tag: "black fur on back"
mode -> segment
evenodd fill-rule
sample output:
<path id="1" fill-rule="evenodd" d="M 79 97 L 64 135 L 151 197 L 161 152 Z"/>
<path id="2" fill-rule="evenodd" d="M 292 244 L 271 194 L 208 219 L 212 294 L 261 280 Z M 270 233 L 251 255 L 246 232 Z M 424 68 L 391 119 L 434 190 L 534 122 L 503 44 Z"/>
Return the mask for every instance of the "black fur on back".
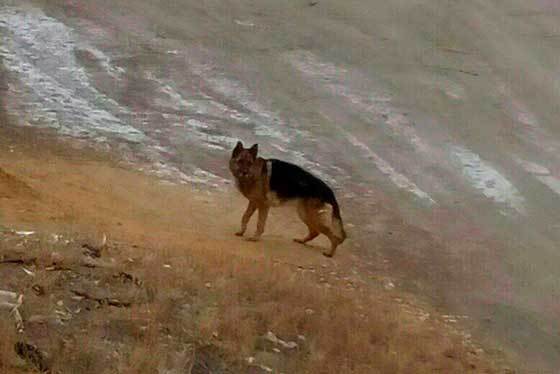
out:
<path id="1" fill-rule="evenodd" d="M 340 210 L 333 191 L 325 182 L 298 166 L 287 162 L 275 159 L 269 159 L 272 167 L 270 182 L 270 188 L 272 192 L 275 192 L 280 200 L 287 200 L 301 198 L 315 198 L 325 203 L 330 203 L 333 207 L 333 215 L 340 220 Z"/>

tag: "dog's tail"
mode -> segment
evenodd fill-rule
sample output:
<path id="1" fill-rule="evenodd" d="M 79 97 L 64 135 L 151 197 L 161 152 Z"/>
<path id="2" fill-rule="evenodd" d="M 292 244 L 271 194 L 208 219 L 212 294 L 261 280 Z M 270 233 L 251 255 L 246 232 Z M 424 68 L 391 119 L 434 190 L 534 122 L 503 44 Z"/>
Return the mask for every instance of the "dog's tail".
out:
<path id="1" fill-rule="evenodd" d="M 341 244 L 347 237 L 347 235 L 344 229 L 342 220 L 340 212 L 340 208 L 336 199 L 333 195 L 333 199 L 329 202 L 332 206 L 332 220 L 334 228 L 334 233 L 340 241 Z"/>

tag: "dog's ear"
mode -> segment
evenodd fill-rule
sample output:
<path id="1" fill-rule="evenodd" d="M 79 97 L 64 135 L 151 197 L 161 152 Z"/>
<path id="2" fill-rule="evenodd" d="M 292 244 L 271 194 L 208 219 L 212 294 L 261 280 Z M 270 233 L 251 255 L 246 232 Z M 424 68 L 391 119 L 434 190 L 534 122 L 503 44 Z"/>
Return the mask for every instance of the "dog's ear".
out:
<path id="1" fill-rule="evenodd" d="M 258 150 L 258 144 L 254 144 L 249 150 L 250 153 L 253 157 L 255 159 L 257 158 Z"/>
<path id="2" fill-rule="evenodd" d="M 233 150 L 232 154 L 232 158 L 234 158 L 238 156 L 240 152 L 244 149 L 243 144 L 241 141 L 238 141 L 234 149 Z"/>

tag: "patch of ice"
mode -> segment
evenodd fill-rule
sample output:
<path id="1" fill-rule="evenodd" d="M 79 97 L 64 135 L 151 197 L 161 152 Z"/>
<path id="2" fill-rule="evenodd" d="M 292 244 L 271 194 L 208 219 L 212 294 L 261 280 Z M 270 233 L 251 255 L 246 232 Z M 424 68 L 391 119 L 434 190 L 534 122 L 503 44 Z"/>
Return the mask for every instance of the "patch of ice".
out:
<path id="1" fill-rule="evenodd" d="M 538 181 L 539 180 L 556 193 L 560 195 L 560 178 L 559 178 L 555 176 L 549 175 L 547 176 L 537 176 Z"/>
<path id="2" fill-rule="evenodd" d="M 333 95 L 344 98 L 369 121 L 375 121 L 383 123 L 395 134 L 403 138 L 415 147 L 415 149 L 426 154 L 433 154 L 433 150 L 417 133 L 410 119 L 391 104 L 391 98 L 384 94 L 372 92 L 369 88 L 367 92 L 352 87 L 350 83 L 352 76 L 347 69 L 339 67 L 331 63 L 322 61 L 312 53 L 307 51 L 299 51 L 287 54 L 285 59 L 297 70 L 313 80 Z"/>
<path id="3" fill-rule="evenodd" d="M 6 30 L 3 40 L 4 47 L 0 55 L 7 70 L 17 75 L 23 85 L 28 89 L 22 93 L 31 111 L 32 118 L 29 122 L 33 125 L 54 128 L 63 134 L 77 137 L 86 136 L 93 138 L 101 133 L 110 133 L 127 140 L 137 142 L 144 139 L 145 135 L 137 129 L 124 123 L 113 113 L 128 114 L 127 110 L 92 86 L 84 69 L 77 61 L 74 52 L 77 44 L 74 34 L 70 28 L 53 18 L 47 16 L 36 8 L 22 8 L 6 7 L 0 10 L 0 18 L 4 23 Z"/>
<path id="4" fill-rule="evenodd" d="M 226 77 L 221 73 L 216 71 L 211 67 L 198 64 L 193 64 L 192 68 L 194 73 L 202 77 L 210 87 L 211 89 L 224 96 L 236 103 L 248 112 L 247 114 L 240 113 L 239 111 L 228 108 L 230 118 L 239 120 L 239 121 L 248 125 L 254 125 L 255 135 L 269 138 L 284 143 L 290 143 L 295 137 L 304 137 L 309 134 L 303 130 L 291 128 L 278 114 L 268 110 L 257 101 L 244 85 L 240 82 Z"/>
<path id="5" fill-rule="evenodd" d="M 457 146 L 451 146 L 450 149 L 451 154 L 456 160 L 462 168 L 463 174 L 477 190 L 481 191 L 486 196 L 496 202 L 505 204 L 521 213 L 524 212 L 524 199 L 512 183 L 510 182 L 493 167 L 488 163 L 482 160 L 480 156 L 463 147 Z"/>
<path id="6" fill-rule="evenodd" d="M 206 123 L 196 119 L 190 119 L 186 121 L 187 125 L 193 128 L 200 129 L 208 129 L 210 126 Z"/>
<path id="7" fill-rule="evenodd" d="M 239 25 L 241 26 L 248 27 L 253 27 L 256 25 L 252 22 L 248 21 L 244 21 L 236 19 L 235 18 L 234 22 Z"/>
<path id="8" fill-rule="evenodd" d="M 176 181 L 183 184 L 201 184 L 216 188 L 223 184 L 227 184 L 227 180 L 224 179 L 202 169 L 196 168 L 189 174 L 186 173 L 174 166 L 163 163 L 154 165 L 151 169 L 141 171 L 147 171 L 147 172 L 160 178 Z"/>
<path id="9" fill-rule="evenodd" d="M 88 45 L 84 48 L 95 57 L 106 72 L 107 74 L 116 79 L 121 79 L 126 72 L 124 68 L 117 66 L 113 65 L 110 57 L 108 56 L 102 51 L 90 45 Z"/>
<path id="10" fill-rule="evenodd" d="M 427 193 L 423 191 L 405 176 L 398 172 L 386 161 L 374 152 L 365 144 L 360 141 L 354 136 L 346 132 L 346 137 L 351 144 L 362 150 L 362 151 L 368 158 L 372 160 L 378 169 L 384 174 L 398 187 L 414 194 L 422 200 L 427 202 L 430 204 L 435 204 L 435 201 Z"/>
<path id="11" fill-rule="evenodd" d="M 547 168 L 541 165 L 525 160 L 519 158 L 515 158 L 515 161 L 525 169 L 529 173 L 535 176 L 540 182 L 544 184 L 551 189 L 555 193 L 560 195 L 560 179 L 556 176 L 552 175 L 551 171 Z"/>
<path id="12" fill-rule="evenodd" d="M 515 128 L 518 137 L 522 140 L 530 143 L 539 149 L 544 151 L 557 158 L 560 153 L 560 142 L 557 140 L 542 127 L 538 118 L 532 111 L 530 111 L 524 103 L 516 99 L 506 84 L 502 82 L 497 82 L 498 91 L 504 102 L 505 109 L 509 115 L 517 124 Z"/>
<path id="13" fill-rule="evenodd" d="M 550 170 L 547 168 L 543 166 L 530 161 L 525 160 L 517 157 L 513 158 L 516 162 L 518 164 L 525 170 L 529 173 L 535 175 L 546 176 L 551 174 Z"/>
<path id="14" fill-rule="evenodd" d="M 511 100 L 511 109 L 514 119 L 528 126 L 533 127 L 539 127 L 539 122 L 536 116 L 524 106 L 521 102 L 515 100 Z"/>
<path id="15" fill-rule="evenodd" d="M 232 119 L 242 123 L 246 123 L 251 122 L 247 114 L 244 114 L 219 102 L 213 98 L 203 93 L 197 93 L 196 97 L 187 99 L 174 88 L 172 83 L 164 79 L 160 78 L 152 71 L 146 71 L 145 78 L 156 82 L 162 93 L 166 95 L 167 100 L 163 100 L 158 98 L 154 99 L 156 105 L 165 108 L 170 108 L 174 110 L 185 110 L 192 114 L 214 116 L 226 120 Z"/>

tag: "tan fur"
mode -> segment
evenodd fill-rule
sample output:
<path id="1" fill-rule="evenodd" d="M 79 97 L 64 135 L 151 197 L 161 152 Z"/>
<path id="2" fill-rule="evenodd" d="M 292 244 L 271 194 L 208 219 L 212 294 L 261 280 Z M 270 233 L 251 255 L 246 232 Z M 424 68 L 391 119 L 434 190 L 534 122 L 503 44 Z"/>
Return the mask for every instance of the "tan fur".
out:
<path id="1" fill-rule="evenodd" d="M 241 229 L 235 234 L 242 237 L 245 233 L 250 219 L 258 209 L 258 219 L 256 233 L 247 240 L 255 241 L 259 240 L 264 231 L 269 209 L 283 204 L 274 192 L 270 190 L 270 175 L 267 171 L 267 164 L 265 159 L 256 156 L 256 146 L 249 150 L 241 147 L 236 154 L 239 144 L 234 151 L 229 165 L 239 190 L 249 201 L 247 208 L 241 219 Z M 304 244 L 317 237 L 321 233 L 327 236 L 331 243 L 330 251 L 322 252 L 326 256 L 331 257 L 335 254 L 337 246 L 345 240 L 345 234 L 342 227 L 342 223 L 332 218 L 332 206 L 324 203 L 317 199 L 310 198 L 306 199 L 297 199 L 296 204 L 298 215 L 308 228 L 309 232 L 305 238 L 293 240 L 299 243 Z"/>
<path id="2" fill-rule="evenodd" d="M 308 228 L 309 233 L 304 239 L 295 239 L 293 240 L 299 243 L 304 244 L 312 240 L 320 234 L 322 233 L 328 237 L 331 243 L 331 247 L 330 251 L 324 253 L 327 257 L 331 257 L 335 254 L 337 246 L 343 242 L 345 238 L 341 233 L 340 236 L 335 228 L 337 225 L 333 222 L 332 215 L 332 207 L 316 199 L 307 199 L 299 201 L 297 208 L 298 215 Z"/>

